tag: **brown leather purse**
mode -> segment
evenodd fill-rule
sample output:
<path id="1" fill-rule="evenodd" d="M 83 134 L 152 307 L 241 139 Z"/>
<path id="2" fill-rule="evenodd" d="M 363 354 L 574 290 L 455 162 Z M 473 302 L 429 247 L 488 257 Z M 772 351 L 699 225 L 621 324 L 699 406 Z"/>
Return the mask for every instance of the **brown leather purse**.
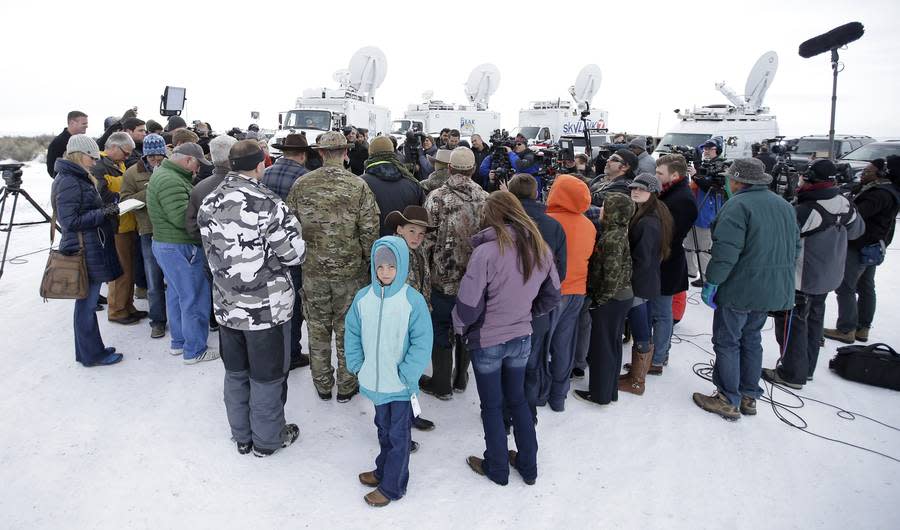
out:
<path id="1" fill-rule="evenodd" d="M 52 248 L 56 227 L 56 211 L 55 207 L 51 222 L 50 236 L 51 240 L 51 247 L 40 287 L 40 295 L 45 302 L 49 299 L 85 299 L 88 294 L 88 275 L 84 252 L 84 242 L 82 232 L 78 232 L 80 246 L 78 251 L 71 255 L 62 254 L 59 250 Z"/>

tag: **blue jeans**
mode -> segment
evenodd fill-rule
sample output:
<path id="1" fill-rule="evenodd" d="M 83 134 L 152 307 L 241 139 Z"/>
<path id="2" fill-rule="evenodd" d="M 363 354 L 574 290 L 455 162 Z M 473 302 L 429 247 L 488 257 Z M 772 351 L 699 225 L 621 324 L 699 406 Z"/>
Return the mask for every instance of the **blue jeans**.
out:
<path id="1" fill-rule="evenodd" d="M 549 368 L 551 376 L 551 383 L 548 401 L 549 405 L 555 410 L 562 410 L 570 387 L 570 376 L 573 368 L 579 321 L 581 312 L 585 299 L 584 294 L 574 294 L 572 295 L 563 295 L 553 317 L 553 326 L 549 349 L 550 355 L 550 361 Z"/>
<path id="2" fill-rule="evenodd" d="M 761 311 L 737 310 L 720 305 L 715 309 L 713 325 L 713 345 L 716 357 L 713 373 L 713 382 L 720 393 L 726 396 L 731 404 L 738 408 L 742 395 L 756 399 L 763 394 L 759 381 L 761 374 L 763 349 L 761 342 L 761 330 L 767 319 L 767 312 Z"/>
<path id="3" fill-rule="evenodd" d="M 412 414 L 410 401 L 393 401 L 375 407 L 376 411 L 374 422 L 377 428 L 380 452 L 376 460 L 375 476 L 380 482 L 378 489 L 387 497 L 392 500 L 400 499 L 405 495 L 409 478 L 409 463 L 411 436 Z"/>
<path id="4" fill-rule="evenodd" d="M 74 332 L 76 361 L 86 365 L 90 365 L 98 362 L 108 355 L 101 337 L 95 310 L 98 302 L 101 282 L 91 282 L 88 286 L 88 293 L 86 298 L 76 300 L 74 307 Z"/>
<path id="5" fill-rule="evenodd" d="M 645 301 L 644 302 L 631 308 L 628 313 L 628 321 L 630 325 L 634 345 L 638 347 L 638 351 L 644 352 L 648 351 L 651 339 L 651 327 L 649 302 Z"/>
<path id="6" fill-rule="evenodd" d="M 673 328 L 672 296 L 661 295 L 648 300 L 653 333 L 654 354 L 652 360 L 652 365 L 662 366 L 668 359 Z"/>
<path id="7" fill-rule="evenodd" d="M 144 234 L 140 236 L 140 245 L 141 245 L 149 306 L 149 317 L 152 324 L 165 324 L 167 320 L 166 313 L 166 303 L 164 278 L 162 270 L 157 262 L 152 250 L 152 234 Z"/>
<path id="8" fill-rule="evenodd" d="M 205 262 L 201 248 L 197 245 L 159 242 L 154 240 L 152 244 L 152 250 L 165 276 L 168 286 L 166 300 L 168 319 L 171 336 L 171 347 L 175 349 L 184 348 L 184 359 L 196 358 L 206 351 L 209 331 L 210 299 L 210 284 L 205 274 Z"/>
<path id="9" fill-rule="evenodd" d="M 516 444 L 518 450 L 517 469 L 524 479 L 529 480 L 537 477 L 536 457 L 538 448 L 533 420 L 524 392 L 525 369 L 531 349 L 530 336 L 525 335 L 498 345 L 470 351 L 481 405 L 481 411 L 486 447 L 484 454 L 483 471 L 493 482 L 504 485 L 508 483 L 509 467 L 508 447 L 503 418 L 504 402 L 511 414 Z"/>

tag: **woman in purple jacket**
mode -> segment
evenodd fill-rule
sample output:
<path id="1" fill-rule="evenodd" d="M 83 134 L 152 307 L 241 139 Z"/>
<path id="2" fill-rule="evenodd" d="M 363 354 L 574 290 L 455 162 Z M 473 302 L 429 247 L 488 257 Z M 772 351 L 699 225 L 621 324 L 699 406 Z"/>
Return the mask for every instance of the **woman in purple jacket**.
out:
<path id="1" fill-rule="evenodd" d="M 453 315 L 455 332 L 462 336 L 470 352 L 481 405 L 486 444 L 484 459 L 469 455 L 466 462 L 473 471 L 503 485 L 508 484 L 509 464 L 516 468 L 527 484 L 534 485 L 537 474 L 536 456 L 537 446 L 533 420 L 524 392 L 525 371 L 530 349 L 531 317 L 549 313 L 560 301 L 560 285 L 553 257 L 536 226 L 513 194 L 503 191 L 491 193 L 484 207 L 483 229 L 472 237 L 473 251 L 459 289 Z M 517 451 L 508 451 L 503 414 L 504 401 L 512 415 Z"/>

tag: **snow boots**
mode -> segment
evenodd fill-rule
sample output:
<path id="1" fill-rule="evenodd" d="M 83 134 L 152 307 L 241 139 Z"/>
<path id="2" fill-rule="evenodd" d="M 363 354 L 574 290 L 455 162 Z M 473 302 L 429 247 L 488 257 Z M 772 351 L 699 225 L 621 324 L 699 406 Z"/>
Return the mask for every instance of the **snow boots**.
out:
<path id="1" fill-rule="evenodd" d="M 444 400 L 448 400 L 452 399 L 452 390 L 451 386 L 453 357 L 451 348 L 444 348 L 434 347 L 432 355 L 432 376 L 420 378 L 420 387 L 422 391 L 439 399 Z"/>
<path id="2" fill-rule="evenodd" d="M 830 339 L 838 341 L 847 344 L 853 344 L 856 339 L 856 332 L 853 331 L 843 332 L 837 329 L 833 329 L 826 328 L 824 331 L 824 337 Z M 868 335 L 866 332 L 866 339 L 868 339 Z"/>
<path id="3" fill-rule="evenodd" d="M 712 413 L 719 415 L 725 419 L 731 421 L 736 421 L 742 416 L 737 407 L 733 406 L 723 394 L 717 393 L 709 396 L 699 393 L 694 393 L 692 397 L 696 405 L 706 411 Z"/>
<path id="4" fill-rule="evenodd" d="M 281 435 L 282 443 L 281 448 L 287 448 L 297 440 L 299 436 L 299 427 L 295 424 L 286 424 L 282 430 Z M 270 456 L 276 452 L 279 448 L 273 449 L 268 449 L 260 448 L 254 445 L 252 448 L 253 455 L 261 458 Z"/>

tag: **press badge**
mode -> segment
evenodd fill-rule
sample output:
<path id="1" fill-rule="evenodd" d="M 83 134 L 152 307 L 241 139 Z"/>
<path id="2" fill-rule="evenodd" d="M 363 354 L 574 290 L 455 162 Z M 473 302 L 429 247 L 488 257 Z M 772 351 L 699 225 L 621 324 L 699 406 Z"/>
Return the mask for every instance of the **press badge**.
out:
<path id="1" fill-rule="evenodd" d="M 414 393 L 410 398 L 411 407 L 414 417 L 419 417 L 421 413 L 421 409 L 417 397 Z"/>

